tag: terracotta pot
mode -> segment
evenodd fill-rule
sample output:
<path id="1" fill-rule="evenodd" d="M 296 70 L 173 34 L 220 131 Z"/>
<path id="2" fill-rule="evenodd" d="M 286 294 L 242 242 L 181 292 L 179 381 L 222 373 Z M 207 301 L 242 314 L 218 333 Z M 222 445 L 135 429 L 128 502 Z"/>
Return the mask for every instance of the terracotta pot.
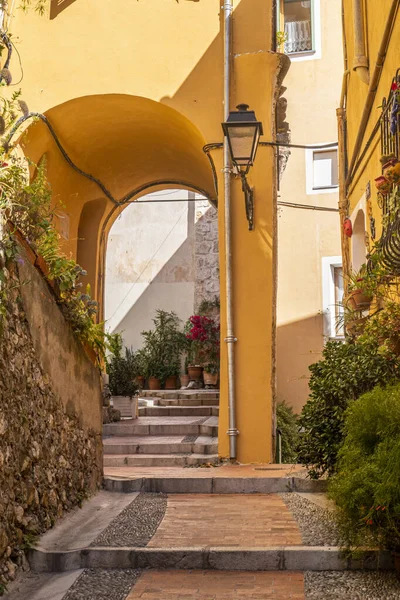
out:
<path id="1" fill-rule="evenodd" d="M 365 294 L 362 289 L 354 289 L 350 294 L 347 300 L 347 304 L 354 310 L 361 310 L 366 309 L 370 307 L 372 301 L 371 297 Z"/>
<path id="2" fill-rule="evenodd" d="M 185 374 L 184 375 L 180 375 L 180 381 L 181 387 L 187 387 L 190 381 L 189 375 Z"/>
<path id="3" fill-rule="evenodd" d="M 383 194 L 385 194 L 389 192 L 391 187 L 391 183 L 383 176 L 381 176 L 375 179 L 375 181 L 376 188 Z"/>
<path id="4" fill-rule="evenodd" d="M 10 230 L 14 232 L 14 235 L 18 243 L 22 246 L 26 253 L 28 259 L 30 263 L 34 265 L 37 257 L 36 254 L 21 232 L 17 229 L 9 222 L 9 226 Z"/>
<path id="5" fill-rule="evenodd" d="M 211 385 L 216 386 L 218 382 L 219 373 L 212 374 L 204 370 L 203 373 L 203 377 L 205 385 Z"/>
<path id="6" fill-rule="evenodd" d="M 166 379 L 165 384 L 165 389 L 173 390 L 177 389 L 177 376 L 170 376 Z"/>
<path id="7" fill-rule="evenodd" d="M 160 390 L 161 388 L 161 383 L 159 379 L 155 377 L 150 377 L 148 381 L 150 390 Z"/>
<path id="8" fill-rule="evenodd" d="M 355 320 L 346 323 L 346 330 L 349 335 L 360 335 L 363 331 L 366 323 L 368 319 L 368 316 L 364 317 L 361 317 L 363 318 Z"/>
<path id="9" fill-rule="evenodd" d="M 93 347 L 88 344 L 89 343 L 84 343 L 83 346 L 85 352 L 88 357 L 92 362 L 92 363 L 96 365 L 98 361 L 98 356 L 96 352 L 93 348 Z"/>
<path id="10" fill-rule="evenodd" d="M 188 366 L 188 372 L 189 380 L 192 381 L 201 381 L 203 369 L 203 367 L 199 366 Z"/>
<path id="11" fill-rule="evenodd" d="M 38 255 L 35 262 L 35 266 L 40 270 L 45 277 L 47 277 L 49 274 L 49 269 L 47 264 L 43 258 L 42 256 Z"/>
<path id="12" fill-rule="evenodd" d="M 145 383 L 145 377 L 143 376 L 137 376 L 136 379 L 137 384 L 139 385 L 140 389 L 144 389 Z"/>

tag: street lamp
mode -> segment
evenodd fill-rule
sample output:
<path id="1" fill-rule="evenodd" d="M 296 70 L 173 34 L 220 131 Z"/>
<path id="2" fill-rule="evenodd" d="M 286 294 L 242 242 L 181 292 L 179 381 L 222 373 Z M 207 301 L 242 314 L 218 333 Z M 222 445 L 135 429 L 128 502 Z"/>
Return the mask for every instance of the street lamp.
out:
<path id="1" fill-rule="evenodd" d="M 255 111 L 248 111 L 249 106 L 245 104 L 239 104 L 236 111 L 230 111 L 229 116 L 226 122 L 222 123 L 224 133 L 227 138 L 232 161 L 239 171 L 243 171 L 246 175 L 254 162 L 260 137 L 263 133 L 262 123 L 256 120 Z"/>
<path id="2" fill-rule="evenodd" d="M 262 123 L 256 119 L 254 111 L 248 111 L 249 106 L 245 104 L 239 104 L 236 111 L 230 111 L 229 116 L 226 122 L 222 123 L 222 127 L 227 140 L 232 162 L 241 178 L 242 183 L 242 187 L 245 197 L 246 216 L 249 224 L 249 230 L 254 230 L 254 208 L 253 189 L 249 186 L 246 176 L 254 162 L 260 137 L 263 133 Z"/>

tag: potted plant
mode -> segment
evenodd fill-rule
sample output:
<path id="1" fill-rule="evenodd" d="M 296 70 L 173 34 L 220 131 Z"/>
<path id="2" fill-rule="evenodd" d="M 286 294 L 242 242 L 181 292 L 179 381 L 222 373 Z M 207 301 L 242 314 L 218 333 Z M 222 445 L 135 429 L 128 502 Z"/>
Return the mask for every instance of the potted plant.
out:
<path id="1" fill-rule="evenodd" d="M 215 319 L 202 315 L 193 315 L 189 320 L 186 326 L 186 335 L 189 345 L 189 361 L 193 364 L 189 364 L 188 369 L 189 376 L 191 381 L 200 381 L 202 374 L 202 370 L 206 371 L 207 385 L 216 385 L 218 378 L 219 369 L 220 339 L 220 327 Z"/>
<path id="2" fill-rule="evenodd" d="M 144 340 L 144 345 L 143 350 L 147 365 L 147 371 L 149 378 L 149 389 L 159 389 L 168 382 L 168 389 L 176 389 L 179 372 L 180 359 L 186 342 L 184 335 L 180 330 L 180 320 L 174 312 L 170 312 L 158 309 L 153 320 L 154 329 L 142 332 Z"/>
<path id="3" fill-rule="evenodd" d="M 123 353 L 123 347 L 122 334 L 113 334 L 108 336 L 108 348 L 110 353 L 107 359 L 106 369 L 109 376 L 109 386 L 112 397 L 112 403 L 114 408 L 120 411 L 122 416 L 134 418 L 138 418 L 138 399 L 135 397 L 138 391 L 138 386 L 135 380 L 134 363 L 134 354 L 127 348 Z"/>

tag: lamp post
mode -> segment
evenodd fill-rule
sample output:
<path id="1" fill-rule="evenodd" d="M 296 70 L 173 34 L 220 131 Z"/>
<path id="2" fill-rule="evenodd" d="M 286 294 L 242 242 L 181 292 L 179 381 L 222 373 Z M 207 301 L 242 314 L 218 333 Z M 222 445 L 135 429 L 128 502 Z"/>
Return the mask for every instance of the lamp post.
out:
<path id="1" fill-rule="evenodd" d="M 253 189 L 249 185 L 246 177 L 251 166 L 253 166 L 260 138 L 263 133 L 262 123 L 256 119 L 255 112 L 248 110 L 249 106 L 245 104 L 239 104 L 236 111 L 230 111 L 228 118 L 222 125 L 223 130 L 228 142 L 229 150 L 232 162 L 242 182 L 242 188 L 245 198 L 246 215 L 249 225 L 249 230 L 254 230 L 254 206 Z"/>

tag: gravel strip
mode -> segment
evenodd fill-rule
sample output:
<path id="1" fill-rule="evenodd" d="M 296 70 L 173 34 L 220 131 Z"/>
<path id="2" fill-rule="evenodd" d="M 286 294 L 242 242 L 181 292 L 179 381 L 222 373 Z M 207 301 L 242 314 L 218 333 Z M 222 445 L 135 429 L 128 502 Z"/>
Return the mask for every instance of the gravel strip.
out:
<path id="1" fill-rule="evenodd" d="M 84 571 L 64 596 L 62 600 L 125 600 L 139 576 L 141 571 L 132 569 L 120 570 L 89 569 Z"/>
<path id="2" fill-rule="evenodd" d="M 135 500 L 124 509 L 109 525 L 91 544 L 91 546 L 124 547 L 126 546 L 145 547 L 152 538 L 165 515 L 167 504 L 167 494 L 146 493 L 142 493 L 137 496 Z"/>
<path id="3" fill-rule="evenodd" d="M 280 495 L 288 508 L 292 513 L 298 525 L 301 532 L 303 543 L 309 546 L 336 546 L 340 544 L 339 539 L 339 534 L 334 513 L 327 509 L 321 507 L 295 493 L 282 493 Z"/>
<path id="4" fill-rule="evenodd" d="M 364 571 L 352 572 L 347 571 L 341 572 L 325 571 L 327 572 L 305 572 L 305 596 L 306 600 L 400 600 L 400 585 L 394 573 L 380 572 L 368 572 Z"/>

